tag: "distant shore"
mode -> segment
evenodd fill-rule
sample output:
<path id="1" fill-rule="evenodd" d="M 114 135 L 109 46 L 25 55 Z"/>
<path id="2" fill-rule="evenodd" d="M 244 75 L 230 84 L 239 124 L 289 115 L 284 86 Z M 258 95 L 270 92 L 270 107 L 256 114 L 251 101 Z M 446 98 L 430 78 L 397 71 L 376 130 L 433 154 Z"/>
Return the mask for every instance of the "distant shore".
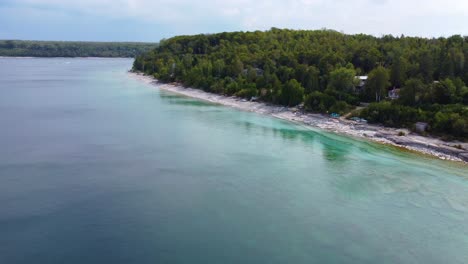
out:
<path id="1" fill-rule="evenodd" d="M 91 56 L 87 57 L 64 57 L 56 56 L 58 57 L 52 56 L 53 57 L 37 56 L 0 56 L 0 59 L 8 58 L 19 59 L 45 59 L 43 58 L 49 59 L 54 58 L 73 59 L 133 59 L 130 57 L 95 57 Z"/>
<path id="2" fill-rule="evenodd" d="M 159 82 L 155 78 L 138 73 L 128 73 L 133 77 L 146 83 L 151 84 L 160 89 L 195 98 L 243 110 L 271 116 L 285 120 L 321 129 L 339 134 L 365 139 L 384 144 L 392 145 L 439 158 L 439 159 L 457 161 L 468 163 L 468 143 L 456 142 L 446 142 L 436 138 L 423 136 L 413 133 L 407 129 L 400 129 L 384 127 L 380 125 L 361 123 L 342 118 L 338 119 L 331 118 L 323 114 L 307 113 L 302 112 L 296 108 L 292 108 L 268 104 L 261 102 L 252 102 L 236 97 L 231 97 L 205 92 L 199 89 L 186 88 L 176 83 L 167 84 Z"/>

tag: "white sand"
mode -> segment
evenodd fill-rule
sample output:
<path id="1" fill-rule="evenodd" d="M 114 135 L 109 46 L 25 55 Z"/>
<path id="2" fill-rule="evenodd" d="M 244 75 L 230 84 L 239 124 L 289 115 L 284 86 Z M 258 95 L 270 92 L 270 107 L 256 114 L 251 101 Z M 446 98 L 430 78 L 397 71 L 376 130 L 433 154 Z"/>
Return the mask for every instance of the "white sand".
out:
<path id="1" fill-rule="evenodd" d="M 378 125 L 360 123 L 344 119 L 333 119 L 321 114 L 305 113 L 299 111 L 295 108 L 291 108 L 267 104 L 260 102 L 251 102 L 235 97 L 229 97 L 205 92 L 199 89 L 187 88 L 175 83 L 169 84 L 160 83 L 155 79 L 151 77 L 136 73 L 129 73 L 132 77 L 154 86 L 160 89 L 195 98 L 243 110 L 271 116 L 285 120 L 290 121 L 336 133 L 369 140 L 380 143 L 387 144 L 430 155 L 446 160 L 461 161 L 468 162 L 468 144 L 457 142 L 446 142 L 436 138 L 420 136 L 405 129 L 401 129 L 389 128 Z M 398 136 L 398 132 L 404 132 L 406 136 Z M 452 147 L 460 144 L 463 149 Z"/>

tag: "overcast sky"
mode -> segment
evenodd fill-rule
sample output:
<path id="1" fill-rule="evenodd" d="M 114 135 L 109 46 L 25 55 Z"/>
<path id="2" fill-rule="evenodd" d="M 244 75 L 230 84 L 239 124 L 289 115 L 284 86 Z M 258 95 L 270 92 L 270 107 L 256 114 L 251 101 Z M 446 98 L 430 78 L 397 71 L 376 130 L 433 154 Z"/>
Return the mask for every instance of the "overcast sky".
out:
<path id="1" fill-rule="evenodd" d="M 333 29 L 347 33 L 364 33 L 379 36 L 385 34 L 436 37 L 457 34 L 468 35 L 468 0 L 290 0 L 267 1 L 259 0 L 200 0 L 196 1 L 182 0 L 0 0 L 0 39 L 67 40 L 106 41 L 144 41 L 155 42 L 175 35 L 186 34 L 211 33 L 227 31 L 241 31 L 264 30 L 272 27 L 298 29 L 319 29 L 324 28 Z"/>

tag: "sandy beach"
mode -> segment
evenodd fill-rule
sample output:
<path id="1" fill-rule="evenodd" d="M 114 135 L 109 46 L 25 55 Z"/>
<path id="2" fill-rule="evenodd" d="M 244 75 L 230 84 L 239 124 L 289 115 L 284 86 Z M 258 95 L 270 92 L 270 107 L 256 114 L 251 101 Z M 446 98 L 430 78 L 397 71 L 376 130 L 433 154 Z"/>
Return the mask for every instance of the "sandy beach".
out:
<path id="1" fill-rule="evenodd" d="M 130 72 L 131 77 L 155 86 L 157 88 L 182 95 L 220 104 L 242 110 L 270 116 L 335 133 L 398 147 L 436 157 L 440 159 L 447 160 L 458 161 L 468 163 L 468 143 L 464 143 L 456 141 L 450 142 L 443 141 L 434 137 L 422 136 L 405 129 L 390 128 L 379 125 L 356 122 L 342 118 L 338 119 L 331 118 L 323 114 L 305 113 L 295 108 L 291 108 L 258 102 L 252 102 L 236 97 L 229 97 L 205 92 L 199 89 L 187 88 L 175 83 L 167 84 L 159 82 L 152 77 Z M 403 136 L 399 135 L 403 132 Z"/>

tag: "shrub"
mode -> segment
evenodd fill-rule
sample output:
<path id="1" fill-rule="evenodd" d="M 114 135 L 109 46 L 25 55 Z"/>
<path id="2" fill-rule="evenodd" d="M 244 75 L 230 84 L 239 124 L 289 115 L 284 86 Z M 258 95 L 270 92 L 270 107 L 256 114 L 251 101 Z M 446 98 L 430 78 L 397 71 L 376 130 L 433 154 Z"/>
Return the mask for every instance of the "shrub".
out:
<path id="1" fill-rule="evenodd" d="M 346 102 L 342 101 L 337 101 L 329 110 L 329 112 L 337 113 L 341 114 L 345 114 L 345 113 L 349 112 L 350 108 L 351 108 Z"/>
<path id="2" fill-rule="evenodd" d="M 330 95 L 315 91 L 310 94 L 306 97 L 304 105 L 306 110 L 308 111 L 325 112 L 329 110 L 336 102 L 336 99 Z"/>

